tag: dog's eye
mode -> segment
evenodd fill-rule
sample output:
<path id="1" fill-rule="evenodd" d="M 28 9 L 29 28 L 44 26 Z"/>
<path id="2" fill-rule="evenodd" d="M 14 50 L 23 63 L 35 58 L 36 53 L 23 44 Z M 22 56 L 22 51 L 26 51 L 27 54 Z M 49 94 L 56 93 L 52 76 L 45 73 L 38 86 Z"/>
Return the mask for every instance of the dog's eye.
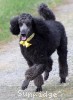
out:
<path id="1" fill-rule="evenodd" d="M 29 21 L 27 24 L 28 28 L 31 24 Z"/>

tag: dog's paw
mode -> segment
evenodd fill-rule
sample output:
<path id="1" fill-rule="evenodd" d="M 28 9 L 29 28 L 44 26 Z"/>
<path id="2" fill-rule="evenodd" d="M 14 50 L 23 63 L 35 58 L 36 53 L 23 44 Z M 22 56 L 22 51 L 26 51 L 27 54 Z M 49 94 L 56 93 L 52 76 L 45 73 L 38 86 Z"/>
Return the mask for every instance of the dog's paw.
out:
<path id="1" fill-rule="evenodd" d="M 25 90 L 28 86 L 29 84 L 29 80 L 25 80 L 23 83 L 21 88 L 23 89 L 21 90 Z"/>
<path id="2" fill-rule="evenodd" d="M 60 83 L 66 83 L 66 78 L 61 78 Z"/>
<path id="3" fill-rule="evenodd" d="M 49 76 L 49 72 L 45 72 L 44 75 L 44 80 L 46 81 L 47 80 Z"/>
<path id="4" fill-rule="evenodd" d="M 37 90 L 36 88 L 35 92 L 39 92 L 42 91 L 42 87 L 37 87 Z"/>

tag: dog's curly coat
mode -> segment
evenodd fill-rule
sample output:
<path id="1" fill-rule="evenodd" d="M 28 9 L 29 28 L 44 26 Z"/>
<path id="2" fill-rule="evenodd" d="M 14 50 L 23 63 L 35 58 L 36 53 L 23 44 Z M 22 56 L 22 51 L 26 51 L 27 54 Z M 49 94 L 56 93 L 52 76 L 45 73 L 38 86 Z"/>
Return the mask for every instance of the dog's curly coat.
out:
<path id="1" fill-rule="evenodd" d="M 52 62 L 51 56 L 56 49 L 59 57 L 58 61 L 59 59 L 59 74 L 61 79 L 60 81 L 61 83 L 65 83 L 66 82 L 66 78 L 68 74 L 67 56 L 67 39 L 64 27 L 60 22 L 56 21 L 54 20 L 56 19 L 50 20 L 46 20 L 48 21 L 41 19 L 35 18 L 33 17 L 29 14 L 24 13 L 19 16 L 13 18 L 10 22 L 11 26 L 10 29 L 12 33 L 12 34 L 17 35 L 19 35 L 20 32 L 20 42 L 22 39 L 22 37 L 28 38 L 31 34 L 35 33 L 35 35 L 30 42 L 32 44 L 31 46 L 27 48 L 24 46 L 20 45 L 21 51 L 22 54 L 27 61 L 28 65 L 29 65 L 29 69 L 26 71 L 25 76 L 26 79 L 25 80 L 23 83 L 22 88 L 23 89 L 27 88 L 30 81 L 33 80 L 34 80 L 34 82 L 37 87 L 36 91 L 42 91 L 43 79 L 41 74 L 45 71 L 45 79 L 46 81 L 49 75 L 49 73 L 52 69 L 52 65 L 53 61 Z"/>

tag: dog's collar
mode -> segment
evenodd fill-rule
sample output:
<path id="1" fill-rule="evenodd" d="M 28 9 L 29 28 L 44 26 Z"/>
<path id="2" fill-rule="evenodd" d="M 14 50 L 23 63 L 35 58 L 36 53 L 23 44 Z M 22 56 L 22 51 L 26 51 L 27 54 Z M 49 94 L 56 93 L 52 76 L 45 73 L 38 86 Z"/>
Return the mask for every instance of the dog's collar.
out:
<path id="1" fill-rule="evenodd" d="M 32 39 L 35 35 L 35 33 L 34 33 L 29 37 L 25 40 L 26 41 L 22 40 L 20 41 L 20 45 L 25 46 L 27 48 L 31 46 L 33 44 L 29 43 L 30 39 L 31 41 Z"/>

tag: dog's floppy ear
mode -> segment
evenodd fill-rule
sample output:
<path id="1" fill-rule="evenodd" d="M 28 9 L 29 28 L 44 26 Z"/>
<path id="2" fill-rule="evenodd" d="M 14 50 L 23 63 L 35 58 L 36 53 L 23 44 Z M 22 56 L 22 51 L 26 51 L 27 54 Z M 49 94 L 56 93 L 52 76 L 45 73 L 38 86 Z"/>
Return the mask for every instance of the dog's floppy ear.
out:
<path id="1" fill-rule="evenodd" d="M 18 35 L 20 32 L 18 21 L 19 16 L 18 18 L 18 16 L 13 18 L 10 20 L 10 30 L 13 35 Z"/>
<path id="2" fill-rule="evenodd" d="M 47 25 L 44 20 L 35 18 L 33 18 L 32 23 L 32 27 L 35 33 L 36 33 L 47 39 L 48 37 L 49 32 L 50 33 L 49 27 Z"/>

